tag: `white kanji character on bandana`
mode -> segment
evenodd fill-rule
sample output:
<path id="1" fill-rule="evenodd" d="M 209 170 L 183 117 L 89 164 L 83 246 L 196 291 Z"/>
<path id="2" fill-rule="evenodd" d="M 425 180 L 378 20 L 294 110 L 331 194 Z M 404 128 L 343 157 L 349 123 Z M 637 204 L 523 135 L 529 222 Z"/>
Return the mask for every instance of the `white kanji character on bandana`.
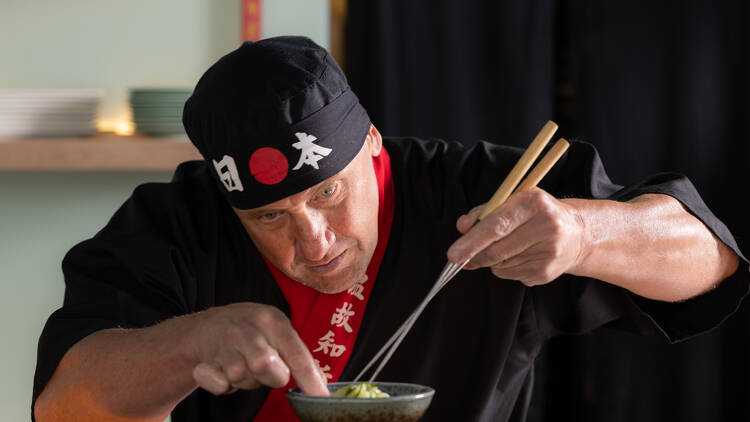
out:
<path id="1" fill-rule="evenodd" d="M 320 362 L 318 359 L 314 359 L 319 371 L 320 372 L 324 375 L 327 380 L 331 380 L 333 378 L 331 373 L 330 372 L 331 369 L 329 365 L 326 365 L 321 367 Z"/>
<path id="2" fill-rule="evenodd" d="M 292 170 L 297 170 L 302 167 L 303 164 L 308 164 L 317 170 L 319 167 L 317 162 L 322 158 L 330 153 L 333 150 L 313 143 L 317 139 L 314 135 L 309 135 L 303 132 L 297 132 L 295 135 L 299 141 L 292 144 L 292 147 L 301 150 L 300 159 Z"/>
<path id="3" fill-rule="evenodd" d="M 313 353 L 320 351 L 332 357 L 337 357 L 342 355 L 346 349 L 346 346 L 342 345 L 338 345 L 334 344 L 334 333 L 329 330 L 326 334 L 318 340 L 319 347 L 314 350 L 313 349 Z"/>
<path id="4" fill-rule="evenodd" d="M 352 329 L 348 322 L 349 317 L 354 315 L 356 313 L 350 309 L 352 309 L 352 303 L 344 302 L 341 308 L 336 309 L 336 312 L 332 315 L 331 324 L 339 327 L 343 327 L 348 333 L 352 333 Z"/>
<path id="5" fill-rule="evenodd" d="M 243 186 L 239 177 L 236 165 L 234 159 L 230 156 L 224 155 L 220 161 L 212 160 L 213 164 L 221 182 L 222 182 L 228 191 L 238 190 L 239 191 L 243 191 Z"/>

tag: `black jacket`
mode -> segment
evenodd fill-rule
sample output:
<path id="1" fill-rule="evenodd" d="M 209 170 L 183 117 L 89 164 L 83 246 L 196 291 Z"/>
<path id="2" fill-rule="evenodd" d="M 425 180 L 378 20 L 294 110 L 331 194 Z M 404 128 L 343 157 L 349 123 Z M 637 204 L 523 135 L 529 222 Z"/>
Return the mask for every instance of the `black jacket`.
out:
<path id="1" fill-rule="evenodd" d="M 622 289 L 596 280 L 566 275 L 548 285 L 530 288 L 514 281 L 496 279 L 487 269 L 461 272 L 429 305 L 379 377 L 383 380 L 410 382 L 432 386 L 437 392 L 423 421 L 525 421 L 533 380 L 533 361 L 546 339 L 558 334 L 581 333 L 605 325 L 646 333 L 660 333 L 670 341 L 678 341 L 713 328 L 735 311 L 748 289 L 747 261 L 742 262 L 737 272 L 713 291 L 682 303 L 662 303 L 637 297 Z M 220 194 L 204 162 L 190 162 L 180 165 L 172 182 L 140 185 L 101 232 L 71 249 L 63 261 L 66 289 L 64 305 L 49 318 L 40 339 L 33 394 L 36 399 L 65 352 L 80 339 L 97 330 L 113 327 L 144 327 L 171 317 L 244 300 L 275 305 L 289 315 L 289 306 L 237 218 Z M 445 251 L 457 237 L 455 220 L 474 206 L 486 202 L 521 154 L 518 149 L 481 143 L 468 150 L 458 144 L 432 140 L 386 138 L 384 144 L 391 157 L 396 209 L 389 242 L 351 358 L 340 380 L 351 380 L 426 295 L 446 261 Z M 739 255 L 738 247 L 728 229 L 712 214 L 688 180 L 676 174 L 658 174 L 626 189 L 610 182 L 592 145 L 574 141 L 568 152 L 539 185 L 556 197 L 607 198 L 624 201 L 645 193 L 664 193 L 676 198 Z M 179 404 L 172 414 L 172 421 L 250 421 L 263 404 L 268 388 L 217 397 L 199 389 Z"/>

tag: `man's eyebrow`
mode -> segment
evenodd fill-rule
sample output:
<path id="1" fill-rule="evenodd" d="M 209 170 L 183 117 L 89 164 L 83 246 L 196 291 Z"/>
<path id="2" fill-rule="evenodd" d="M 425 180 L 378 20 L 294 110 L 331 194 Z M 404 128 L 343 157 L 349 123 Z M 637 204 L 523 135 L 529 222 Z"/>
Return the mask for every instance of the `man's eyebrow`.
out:
<path id="1" fill-rule="evenodd" d="M 255 216 L 260 216 L 269 213 L 279 211 L 276 209 L 271 208 L 268 208 L 264 209 L 254 210 L 248 211 L 248 215 Z"/>
<path id="2" fill-rule="evenodd" d="M 334 177 L 327 179 L 323 182 L 322 182 L 318 185 L 316 185 L 315 190 L 317 190 L 324 189 L 328 187 L 332 184 L 339 183 L 344 184 L 347 180 L 347 178 L 343 176 L 337 176 L 338 177 Z"/>
<path id="3" fill-rule="evenodd" d="M 239 214 L 243 216 L 250 217 L 254 217 L 263 215 L 267 213 L 275 211 L 276 210 L 270 209 L 264 209 L 256 210 L 250 209 L 248 210 L 239 210 Z"/>
<path id="4" fill-rule="evenodd" d="M 318 184 L 305 190 L 310 192 L 310 196 L 313 197 L 315 193 L 326 188 L 332 184 L 339 182 L 343 185 L 347 183 L 346 177 L 333 177 L 323 181 Z M 260 216 L 267 213 L 273 212 L 277 212 L 282 211 L 282 209 L 272 208 L 267 208 L 263 209 L 248 209 L 244 210 L 238 209 L 237 211 L 244 216 L 248 216 L 252 217 L 256 216 Z"/>

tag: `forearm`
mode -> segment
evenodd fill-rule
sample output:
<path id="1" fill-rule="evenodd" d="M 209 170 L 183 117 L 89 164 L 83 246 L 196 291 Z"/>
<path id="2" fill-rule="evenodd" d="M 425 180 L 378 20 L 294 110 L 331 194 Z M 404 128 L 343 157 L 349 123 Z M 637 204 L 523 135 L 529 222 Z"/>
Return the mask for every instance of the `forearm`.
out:
<path id="1" fill-rule="evenodd" d="M 684 300 L 711 290 L 736 270 L 738 263 L 737 255 L 713 235 L 703 223 L 686 211 L 678 201 L 666 195 L 648 194 L 623 203 L 613 201 L 564 199 L 563 201 L 576 209 L 584 228 L 582 254 L 577 263 L 569 272 L 576 275 L 592 277 L 623 287 L 636 294 L 652 299 L 667 301 Z"/>
<path id="2" fill-rule="evenodd" d="M 309 351 L 283 312 L 275 307 L 259 303 L 239 302 L 171 319 L 148 328 L 131 330 L 110 329 L 92 334 L 74 345 L 63 358 L 35 404 L 34 411 L 38 421 L 162 421 L 176 405 L 198 386 L 216 395 L 232 393 L 236 389 L 253 389 L 263 385 L 281 389 L 293 377 L 300 388 L 308 395 L 325 396 L 329 394 L 325 379 Z"/>
<path id="3" fill-rule="evenodd" d="M 35 404 L 34 411 L 38 422 L 72 420 L 118 420 L 163 421 L 177 404 L 197 387 L 192 377 L 192 370 L 196 363 L 191 356 L 190 345 L 185 341 L 192 326 L 192 315 L 175 318 L 154 326 L 142 329 L 112 329 L 96 332 L 78 342 L 64 356 L 50 380 Z"/>

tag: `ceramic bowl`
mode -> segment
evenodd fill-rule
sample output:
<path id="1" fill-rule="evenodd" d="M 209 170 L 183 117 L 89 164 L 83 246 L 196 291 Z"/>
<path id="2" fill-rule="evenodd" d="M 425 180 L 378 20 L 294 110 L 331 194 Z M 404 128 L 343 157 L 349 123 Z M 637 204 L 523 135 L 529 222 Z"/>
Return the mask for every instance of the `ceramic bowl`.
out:
<path id="1" fill-rule="evenodd" d="M 305 395 L 297 388 L 290 389 L 286 394 L 294 411 L 303 422 L 342 422 L 346 421 L 367 422 L 416 422 L 422 417 L 429 406 L 435 392 L 432 388 L 416 384 L 384 382 L 373 383 L 382 391 L 388 393 L 391 397 L 383 398 L 321 397 L 314 397 Z M 334 392 L 352 382 L 338 382 L 328 384 L 329 391 Z"/>

